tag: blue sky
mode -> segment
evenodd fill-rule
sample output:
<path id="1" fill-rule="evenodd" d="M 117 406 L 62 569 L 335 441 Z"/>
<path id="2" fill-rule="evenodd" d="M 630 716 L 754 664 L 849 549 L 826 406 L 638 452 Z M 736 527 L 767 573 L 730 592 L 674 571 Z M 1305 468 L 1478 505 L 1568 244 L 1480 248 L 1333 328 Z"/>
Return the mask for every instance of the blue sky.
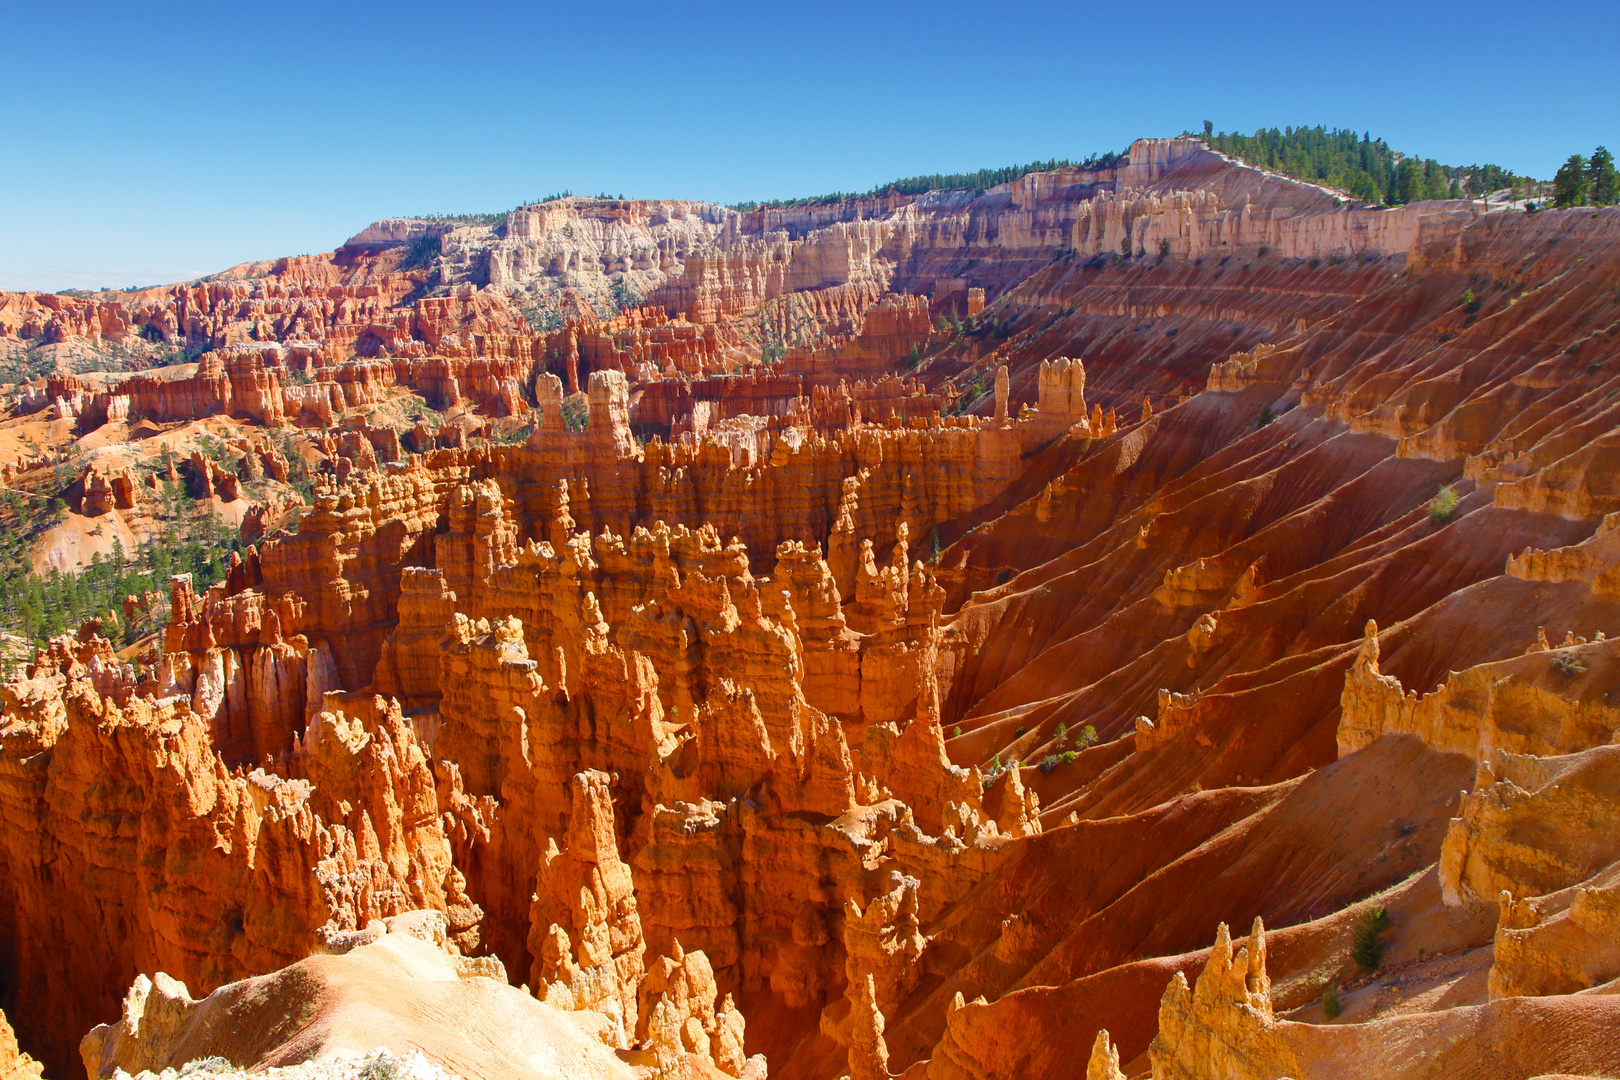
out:
<path id="1" fill-rule="evenodd" d="M 1490 161 L 1547 178 L 1569 153 L 1620 143 L 1615 100 L 1620 3 L 1569 2 L 1551 19 L 1526 3 L 1323 5 L 1307 3 L 994 3 L 754 5 L 443 3 L 46 3 L 0 0 L 0 289 L 119 286 L 184 280 L 252 259 L 328 250 L 375 218 L 422 213 L 503 210 L 558 190 L 727 201 L 862 189 L 888 179 L 1121 149 L 1135 136 L 1173 134 L 1209 119 L 1223 130 L 1322 123 L 1370 131 L 1399 149 L 1457 164 Z"/>

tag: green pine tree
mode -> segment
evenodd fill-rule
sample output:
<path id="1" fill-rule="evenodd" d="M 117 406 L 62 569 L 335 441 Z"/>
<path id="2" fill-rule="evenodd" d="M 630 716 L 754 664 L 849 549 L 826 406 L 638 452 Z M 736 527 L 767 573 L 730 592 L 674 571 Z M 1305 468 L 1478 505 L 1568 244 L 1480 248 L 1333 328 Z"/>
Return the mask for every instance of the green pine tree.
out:
<path id="1" fill-rule="evenodd" d="M 1600 144 L 1587 162 L 1586 171 L 1589 204 L 1595 206 L 1604 206 L 1613 205 L 1620 196 L 1620 174 L 1617 174 L 1613 154 Z"/>
<path id="2" fill-rule="evenodd" d="M 1588 162 L 1578 154 L 1573 154 L 1558 171 L 1554 178 L 1554 205 L 1560 207 L 1568 207 L 1586 205 L 1591 181 L 1587 172 Z"/>

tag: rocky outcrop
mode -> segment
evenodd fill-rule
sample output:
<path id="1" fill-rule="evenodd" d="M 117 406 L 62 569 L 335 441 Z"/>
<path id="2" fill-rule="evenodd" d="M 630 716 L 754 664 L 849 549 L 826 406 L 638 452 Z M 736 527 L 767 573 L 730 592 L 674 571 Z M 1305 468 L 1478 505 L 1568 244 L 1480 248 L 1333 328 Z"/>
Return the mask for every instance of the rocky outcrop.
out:
<path id="1" fill-rule="evenodd" d="M 1489 975 L 1489 992 L 1492 1000 L 1520 996 L 1542 996 L 1578 993 L 1608 983 L 1620 974 L 1620 894 L 1615 888 L 1616 874 L 1608 867 L 1584 884 L 1543 897 L 1515 898 L 1508 890 L 1503 890 L 1493 948 L 1493 961 Z"/>
<path id="2" fill-rule="evenodd" d="M 269 974 L 226 984 L 200 1000 L 192 997 L 185 983 L 161 973 L 136 978 L 123 1001 L 121 1019 L 90 1030 L 80 1046 L 85 1070 L 91 1078 L 178 1068 L 211 1057 L 253 1071 L 363 1056 L 383 1046 L 402 1058 L 416 1050 L 457 1076 L 542 1078 L 651 1076 L 655 1071 L 626 1065 L 597 1036 L 605 1017 L 561 1012 L 480 971 L 471 970 L 443 948 L 444 940 L 405 919 L 392 919 L 390 927 L 376 922 L 370 940 L 338 955 L 315 955 Z"/>
<path id="3" fill-rule="evenodd" d="M 1440 878 L 1447 903 L 1495 905 L 1504 889 L 1521 898 L 1556 892 L 1582 882 L 1620 857 L 1620 844 L 1613 841 L 1612 823 L 1620 809 L 1614 778 L 1620 766 L 1620 746 L 1602 746 L 1572 754 L 1547 758 L 1498 751 L 1490 761 L 1481 763 L 1473 791 L 1467 794 L 1448 831 L 1440 865 Z"/>
<path id="4" fill-rule="evenodd" d="M 1087 1074 L 1246 1075 L 1529 1075 L 1552 1068 L 1611 1072 L 1613 1009 L 1596 990 L 1612 979 L 1612 642 L 1609 328 L 1617 319 L 1615 213 L 1476 214 L 1440 204 L 1379 211 L 1227 161 L 1191 140 L 1146 140 L 1110 169 L 1037 173 L 997 189 L 754 209 L 572 197 L 524 208 L 497 226 L 391 222 L 334 254 L 245 267 L 215 282 L 127 298 L 26 300 L 67 327 L 164 335 L 199 359 L 153 372 L 60 376 L 20 400 L 95 452 L 93 472 L 53 448 L 10 464 L 6 485 L 49 498 L 83 475 L 81 506 L 107 522 L 151 516 L 174 473 L 119 458 L 157 429 L 204 420 L 234 434 L 185 466 L 185 479 L 265 537 L 209 588 L 173 582 L 167 631 L 121 655 L 94 629 L 49 641 L 0 699 L 0 993 L 25 1046 L 57 1070 L 87 1025 L 111 1019 L 130 979 L 152 980 L 126 1050 L 168 1015 L 219 1025 L 159 972 L 238 1007 L 313 985 L 312 1016 L 350 991 L 324 980 L 354 956 L 406 955 L 374 921 L 432 912 L 434 991 L 382 973 L 415 1015 L 487 1002 L 565 1048 L 580 1031 L 624 1074 L 778 1076 L 1036 1077 Z M 308 476 L 314 505 L 278 522 L 263 490 Z M 532 1067 L 454 1043 L 457 1069 Z M 1256 927 L 1248 943 L 1202 952 L 1221 921 Z"/>
<path id="5" fill-rule="evenodd" d="M 1150 1051 L 1154 1080 L 1177 1077 L 1247 1079 L 1289 1076 L 1312 1080 L 1341 1075 L 1373 1075 L 1415 1080 L 1433 1074 L 1435 1055 L 1453 1066 L 1465 1063 L 1469 1075 L 1506 1078 L 1549 1067 L 1573 1075 L 1601 1075 L 1616 1052 L 1596 1032 L 1614 1008 L 1605 1002 L 1588 1011 L 1577 998 L 1514 999 L 1432 1012 L 1412 1012 L 1362 1024 L 1327 1027 L 1276 1018 L 1265 972 L 1265 936 L 1259 928 L 1235 955 L 1223 925 L 1204 969 L 1192 990 L 1178 971 L 1160 1005 L 1160 1032 Z"/>
<path id="6" fill-rule="evenodd" d="M 1399 680 L 1382 674 L 1378 666 L 1379 647 L 1376 623 L 1369 622 L 1358 657 L 1346 676 L 1338 738 L 1340 756 L 1362 749 L 1383 734 L 1412 733 L 1439 749 L 1467 754 L 1481 761 L 1490 761 L 1497 750 L 1543 756 L 1564 754 L 1608 743 L 1620 727 L 1620 709 L 1610 707 L 1604 687 L 1620 649 L 1620 642 L 1580 643 L 1566 649 L 1540 651 L 1451 673 L 1446 682 L 1425 696 L 1405 692 Z"/>
<path id="7" fill-rule="evenodd" d="M 578 774 L 570 784 L 571 806 L 566 852 L 552 842 L 541 858 L 531 912 L 530 951 L 536 957 L 530 980 L 544 1000 L 567 997 L 568 1007 L 602 1012 L 616 1025 L 618 1046 L 628 1045 L 630 1032 L 645 1031 L 646 1023 L 638 1023 L 637 990 L 645 972 L 644 946 L 630 869 L 619 857 L 606 774 L 588 772 Z"/>
<path id="8" fill-rule="evenodd" d="M 108 1011 L 124 984 L 138 972 L 164 970 L 207 990 L 253 971 L 272 970 L 307 953 L 323 933 L 359 928 L 371 919 L 429 905 L 446 908 L 451 854 L 437 816 L 434 776 L 398 710 L 360 701 L 320 715 L 279 773 L 229 771 L 217 755 L 208 723 L 180 700 L 133 697 L 122 707 L 83 684 L 46 676 L 43 688 L 13 683 L 5 689 L 8 726 L 0 730 L 0 773 L 8 840 L 0 854 L 0 892 L 10 913 L 5 957 L 24 1000 L 55 1002 L 49 1013 L 28 1012 L 27 1037 L 60 1047 L 71 1033 Z M 65 891 L 38 888 L 49 865 L 51 878 L 72 883 Z M 70 972 L 55 957 L 96 957 Z"/>
<path id="9" fill-rule="evenodd" d="M 0 1080 L 42 1080 L 43 1073 L 40 1064 L 18 1047 L 15 1036 L 9 1023 L 0 1013 Z"/>
<path id="10" fill-rule="evenodd" d="M 1301 1062 L 1286 1043 L 1272 1035 L 1276 1025 L 1267 968 L 1265 929 L 1257 918 L 1245 945 L 1235 949 L 1224 922 L 1206 964 L 1191 990 L 1179 971 L 1166 990 L 1160 1006 L 1159 1031 L 1149 1051 L 1155 1080 L 1224 1080 L 1265 1076 L 1302 1076 Z"/>

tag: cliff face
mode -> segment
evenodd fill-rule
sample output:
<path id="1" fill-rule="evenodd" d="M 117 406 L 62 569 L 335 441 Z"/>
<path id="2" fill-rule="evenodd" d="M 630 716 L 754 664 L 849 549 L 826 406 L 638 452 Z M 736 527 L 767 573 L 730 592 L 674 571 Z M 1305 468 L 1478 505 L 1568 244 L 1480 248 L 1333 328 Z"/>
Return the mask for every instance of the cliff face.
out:
<path id="1" fill-rule="evenodd" d="M 605 1074 L 955 1078 L 1074 1075 L 1079 1045 L 1093 1077 L 1421 1075 L 1416 1060 L 1483 1077 L 1614 1069 L 1610 995 L 1577 995 L 1617 977 L 1611 676 L 1620 617 L 1611 480 L 1620 213 L 1475 216 L 1451 204 L 1369 211 L 1174 140 L 1142 141 L 1119 169 L 1035 174 L 1000 189 L 740 213 L 699 204 L 567 199 L 523 209 L 495 228 L 380 222 L 331 256 L 239 268 L 226 279 L 119 301 L 195 314 L 210 351 L 192 367 L 128 377 L 57 376 L 20 404 L 75 433 L 230 416 L 256 468 L 290 469 L 259 429 L 304 425 L 330 459 L 293 534 L 271 535 L 209 590 L 174 581 L 167 630 L 126 658 L 92 631 L 53 642 L 0 697 L 0 997 L 25 1048 L 61 1072 L 85 1030 L 88 1069 L 167 1065 L 207 1051 L 228 1002 L 340 1002 L 373 978 L 430 1007 L 476 1007 L 539 1030 Z M 109 519 L 142 485 L 101 467 L 84 473 L 84 501 Z M 406 957 L 383 921 L 441 920 L 430 959 Z M 437 1042 L 468 1075 L 532 1068 Z M 272 1040 L 221 1052 L 242 1064 L 280 1063 L 296 1052 Z M 191 469 L 215 496 L 243 479 L 201 458 Z M 87 322 L 91 302 L 35 298 L 32 305 Z M 29 457 L 7 475 L 28 490 L 55 462 Z"/>
<path id="2" fill-rule="evenodd" d="M 536 372 L 549 369 L 578 391 L 592 370 L 621 369 L 682 380 L 780 360 L 818 383 L 889 374 L 928 339 L 934 316 L 975 314 L 1017 284 L 1050 268 L 1054 251 L 1071 260 L 1168 255 L 1190 260 L 1269 252 L 1285 257 L 1342 259 L 1402 255 L 1414 247 L 1421 221 L 1435 229 L 1447 211 L 1437 204 L 1386 211 L 1362 210 L 1327 193 L 1233 163 L 1192 140 L 1139 140 L 1122 168 L 1032 174 L 987 192 L 855 199 L 820 207 L 740 212 L 705 203 L 567 198 L 520 208 L 494 227 L 396 220 L 375 223 L 333 253 L 244 265 L 190 285 L 88 296 L 0 293 L 0 339 L 31 347 L 66 342 L 115 347 L 162 362 L 173 348 L 206 354 L 196 377 L 170 380 L 145 377 L 97 388 L 59 379 L 34 399 L 40 406 L 66 400 L 87 423 L 103 422 L 110 398 L 130 396 L 134 416 L 162 419 L 219 412 L 252 416 L 264 423 L 328 424 L 335 412 L 372 403 L 346 364 L 357 356 L 424 361 L 397 365 L 394 377 L 443 409 L 467 399 L 496 415 L 518 413 Z"/>

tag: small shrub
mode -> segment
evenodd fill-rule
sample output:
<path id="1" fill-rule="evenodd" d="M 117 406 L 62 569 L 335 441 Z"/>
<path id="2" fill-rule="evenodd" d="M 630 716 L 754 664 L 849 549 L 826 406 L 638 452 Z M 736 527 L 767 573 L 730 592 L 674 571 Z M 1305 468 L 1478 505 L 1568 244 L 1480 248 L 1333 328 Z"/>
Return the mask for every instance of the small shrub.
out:
<path id="1" fill-rule="evenodd" d="M 401 1062 L 385 1052 L 367 1060 L 358 1072 L 358 1080 L 400 1080 L 406 1075 Z"/>
<path id="2" fill-rule="evenodd" d="M 998 752 L 993 758 L 991 768 L 982 776 L 982 785 L 984 789 L 988 790 L 1002 773 L 1012 769 L 1018 769 L 1021 765 L 1016 757 L 1003 764 L 1000 759 Z"/>
<path id="3" fill-rule="evenodd" d="M 1019 726 L 1016 730 L 1016 737 L 1021 738 L 1027 733 L 1027 727 L 1023 726 Z"/>
<path id="4" fill-rule="evenodd" d="M 1256 429 L 1262 428 L 1273 422 L 1274 418 L 1272 413 L 1268 404 L 1263 406 L 1256 423 Z"/>
<path id="5" fill-rule="evenodd" d="M 1462 305 L 1465 312 L 1469 314 L 1476 314 L 1481 308 L 1483 304 L 1483 299 L 1475 294 L 1473 290 L 1470 288 L 1465 290 L 1462 301 Z"/>
<path id="6" fill-rule="evenodd" d="M 1065 752 L 1049 754 L 1041 760 L 1038 766 L 1043 774 L 1048 775 L 1060 765 L 1070 763 L 1078 757 L 1077 751 L 1070 750 Z"/>
<path id="7" fill-rule="evenodd" d="M 1351 958 L 1360 970 L 1365 973 L 1376 971 L 1381 962 L 1385 947 L 1381 934 L 1388 926 L 1390 921 L 1386 910 L 1381 907 L 1374 907 L 1361 914 L 1352 939 Z"/>
<path id="8" fill-rule="evenodd" d="M 1321 1004 L 1324 1017 L 1330 1021 L 1335 1020 L 1342 1013 L 1342 1005 L 1336 988 L 1328 987 L 1321 996 Z"/>
<path id="9" fill-rule="evenodd" d="M 1452 485 L 1442 485 L 1428 505 L 1427 511 L 1429 519 L 1434 525 L 1443 525 L 1452 520 L 1461 497 Z"/>
<path id="10" fill-rule="evenodd" d="M 1588 670 L 1572 652 L 1560 652 L 1554 658 L 1552 662 L 1555 669 L 1566 678 L 1571 678 Z"/>
<path id="11" fill-rule="evenodd" d="M 953 726 L 952 737 L 961 737 L 962 733 L 962 729 L 960 724 Z"/>
<path id="12" fill-rule="evenodd" d="M 1056 730 L 1054 741 L 1054 745 L 1060 748 L 1064 747 L 1067 743 L 1068 737 L 1067 729 L 1065 723 L 1060 722 Z"/>
<path id="13" fill-rule="evenodd" d="M 1168 257 L 1171 252 L 1171 244 L 1170 239 L 1166 238 L 1159 241 L 1159 255 L 1162 257 Z"/>

